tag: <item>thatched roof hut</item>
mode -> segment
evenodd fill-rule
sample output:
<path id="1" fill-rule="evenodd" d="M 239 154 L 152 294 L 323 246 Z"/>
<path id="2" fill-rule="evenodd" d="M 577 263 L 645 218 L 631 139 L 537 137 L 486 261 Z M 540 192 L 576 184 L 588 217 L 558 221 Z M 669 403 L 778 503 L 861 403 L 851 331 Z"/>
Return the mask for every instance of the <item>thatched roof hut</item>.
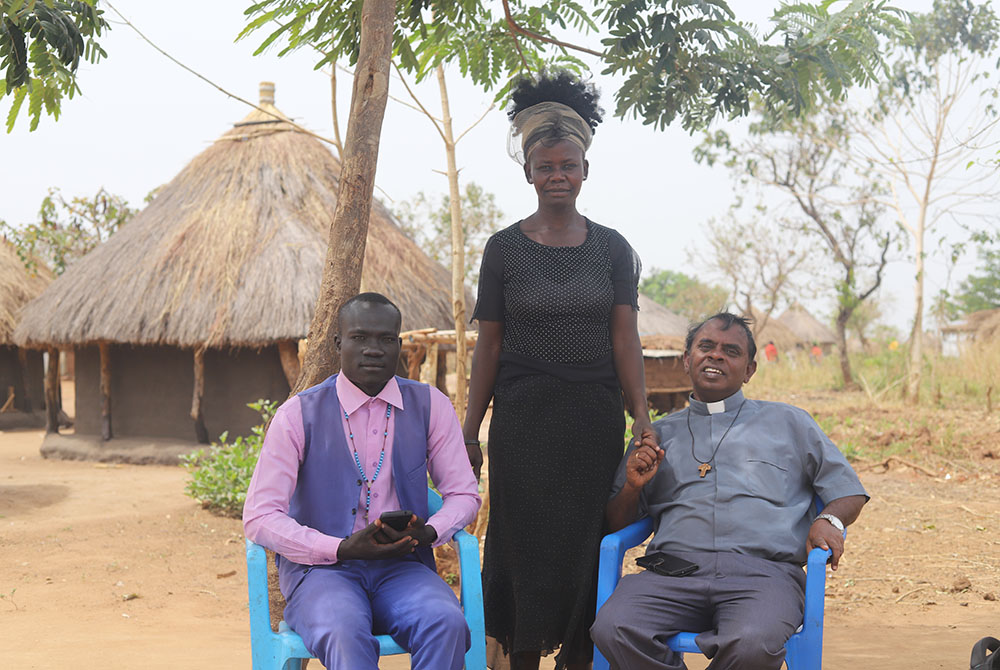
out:
<path id="1" fill-rule="evenodd" d="M 748 316 L 752 319 L 751 327 L 754 331 L 754 335 L 759 353 L 769 341 L 773 341 L 780 352 L 789 352 L 795 349 L 800 340 L 794 332 L 772 314 L 761 328 L 757 325 L 762 321 L 762 316 L 758 310 L 752 309 Z"/>
<path id="2" fill-rule="evenodd" d="M 161 188 L 151 203 L 105 243 L 81 259 L 27 307 L 15 337 L 21 344 L 71 346 L 91 351 L 77 358 L 77 374 L 100 365 L 102 376 L 133 375 L 132 367 L 144 368 L 145 380 L 156 370 L 169 375 L 176 393 L 187 396 L 183 403 L 172 401 L 172 412 L 203 409 L 213 432 L 246 430 L 256 419 L 243 405 L 262 396 L 280 400 L 290 387 L 285 377 L 295 365 L 295 343 L 306 336 L 321 282 L 330 224 L 335 210 L 341 167 L 328 148 L 317 139 L 296 129 L 273 104 L 273 84 L 261 84 L 261 111 L 254 110 L 192 160 L 174 179 Z M 401 308 L 404 329 L 451 326 L 450 274 L 404 235 L 386 208 L 376 201 L 372 209 L 361 289 L 382 292 Z M 127 425 L 128 433 L 177 435 L 178 416 L 161 421 L 156 418 L 162 399 L 135 408 L 136 416 L 124 420 L 116 407 L 116 425 Z M 117 383 L 126 397 L 144 386 L 137 380 Z M 85 407 L 97 388 L 78 388 L 77 401 Z M 78 407 L 77 431 L 95 428 Z M 204 384 L 205 407 L 199 407 L 198 383 Z M 208 414 L 220 394 L 231 399 Z M 108 373 L 112 347 L 120 358 Z M 130 401 L 116 397 L 117 407 Z"/>
<path id="3" fill-rule="evenodd" d="M 825 351 L 835 345 L 836 338 L 832 330 L 813 316 L 800 303 L 796 302 L 777 319 L 788 328 L 798 337 L 800 346 L 805 347 L 816 343 Z"/>
<path id="4" fill-rule="evenodd" d="M 688 320 L 663 306 L 641 292 L 638 297 L 639 312 L 637 317 L 639 334 L 644 348 L 653 349 L 675 349 L 682 348 L 687 329 L 689 325 Z"/>
<path id="5" fill-rule="evenodd" d="M 40 294 L 52 280 L 52 273 L 39 262 L 35 271 L 28 270 L 11 243 L 0 237 L 0 413 L 9 414 L 14 411 L 26 413 L 40 410 L 44 402 L 42 359 L 41 353 L 20 348 L 14 343 L 13 334 L 25 304 Z"/>
<path id="6" fill-rule="evenodd" d="M 963 347 L 972 342 L 990 342 L 1000 337 L 1000 308 L 994 308 L 969 313 L 962 320 L 949 324 L 941 329 L 942 341 L 942 350 L 945 355 L 956 356 L 960 354 Z"/>

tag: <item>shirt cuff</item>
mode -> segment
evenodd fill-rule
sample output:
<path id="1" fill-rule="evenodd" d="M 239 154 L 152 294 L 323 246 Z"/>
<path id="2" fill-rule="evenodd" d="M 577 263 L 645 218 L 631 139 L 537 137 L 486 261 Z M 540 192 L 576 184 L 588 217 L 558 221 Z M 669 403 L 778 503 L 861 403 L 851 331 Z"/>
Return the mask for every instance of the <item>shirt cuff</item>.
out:
<path id="1" fill-rule="evenodd" d="M 338 562 L 337 553 L 343 538 L 324 535 L 320 535 L 312 549 L 316 558 L 315 564 L 319 565 L 328 564 L 334 564 Z"/>

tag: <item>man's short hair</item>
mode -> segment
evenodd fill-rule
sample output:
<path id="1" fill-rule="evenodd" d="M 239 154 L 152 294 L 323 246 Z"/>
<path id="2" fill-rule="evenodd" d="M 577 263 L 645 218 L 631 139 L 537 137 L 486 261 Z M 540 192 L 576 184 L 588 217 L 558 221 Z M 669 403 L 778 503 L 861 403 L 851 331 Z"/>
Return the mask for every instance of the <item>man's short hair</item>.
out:
<path id="1" fill-rule="evenodd" d="M 337 312 L 338 326 L 339 331 L 342 314 L 353 305 L 360 303 L 365 303 L 383 305 L 388 305 L 395 311 L 401 324 L 401 312 L 395 304 L 385 296 L 379 293 L 373 292 L 365 292 L 356 295 L 345 301 L 339 308 Z"/>
<path id="2" fill-rule="evenodd" d="M 692 326 L 688 330 L 685 342 L 685 351 L 690 352 L 694 342 L 697 332 L 710 321 L 717 320 L 722 321 L 721 330 L 727 330 L 734 325 L 740 326 L 743 330 L 747 339 L 749 358 L 750 361 L 754 361 L 757 350 L 753 334 L 749 326 L 751 319 L 733 314 L 728 312 L 722 312 L 709 317 L 703 321 Z"/>

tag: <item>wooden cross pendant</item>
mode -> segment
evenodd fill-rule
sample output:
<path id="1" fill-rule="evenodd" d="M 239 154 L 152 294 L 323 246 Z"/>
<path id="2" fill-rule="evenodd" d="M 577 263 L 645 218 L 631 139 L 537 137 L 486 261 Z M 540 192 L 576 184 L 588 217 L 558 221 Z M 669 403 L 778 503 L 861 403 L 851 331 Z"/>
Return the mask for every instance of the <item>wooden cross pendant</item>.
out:
<path id="1" fill-rule="evenodd" d="M 709 463 L 701 463 L 698 468 L 700 476 L 700 478 L 704 478 L 708 472 L 713 468 Z"/>

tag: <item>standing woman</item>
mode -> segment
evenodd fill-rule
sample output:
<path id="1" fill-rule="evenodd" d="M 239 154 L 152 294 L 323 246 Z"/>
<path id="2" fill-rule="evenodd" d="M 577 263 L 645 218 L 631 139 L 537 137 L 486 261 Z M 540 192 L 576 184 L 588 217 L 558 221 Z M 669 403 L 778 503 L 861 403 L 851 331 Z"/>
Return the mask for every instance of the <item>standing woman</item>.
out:
<path id="1" fill-rule="evenodd" d="M 483 570 L 487 634 L 498 641 L 514 670 L 537 669 L 540 655 L 560 647 L 556 668 L 588 668 L 593 649 L 588 631 L 594 616 L 597 563 L 605 505 L 623 448 L 624 421 L 622 393 L 635 421 L 633 436 L 654 435 L 648 417 L 637 317 L 637 285 L 641 263 L 620 233 L 590 221 L 576 210 L 576 200 L 589 169 L 585 155 L 602 114 L 596 89 L 564 72 L 521 81 L 512 96 L 509 154 L 524 167 L 524 176 L 537 192 L 537 211 L 493 235 L 486 244 L 479 281 L 479 295 L 473 318 L 479 320 L 479 338 L 473 355 L 469 401 L 463 433 L 478 476 L 482 458 L 477 435 L 490 400 L 494 403 L 489 435 L 490 511 Z"/>

